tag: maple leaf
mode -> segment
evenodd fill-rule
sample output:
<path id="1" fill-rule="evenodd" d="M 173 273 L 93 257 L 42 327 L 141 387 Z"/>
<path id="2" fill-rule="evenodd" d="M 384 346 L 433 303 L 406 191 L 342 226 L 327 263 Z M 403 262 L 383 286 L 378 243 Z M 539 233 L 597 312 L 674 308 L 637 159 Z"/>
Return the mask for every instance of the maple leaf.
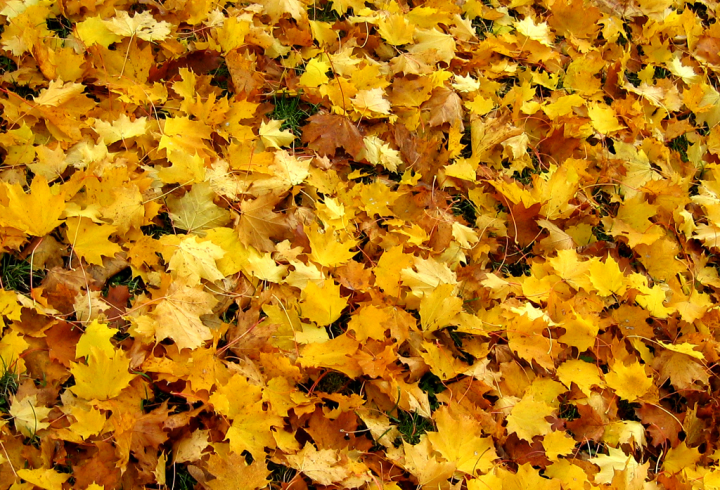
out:
<path id="1" fill-rule="evenodd" d="M 220 247 L 209 242 L 198 242 L 196 236 L 192 236 L 183 240 L 178 244 L 176 249 L 168 263 L 168 268 L 176 273 L 177 277 L 183 279 L 187 285 L 192 286 L 199 284 L 201 279 L 205 279 L 212 282 L 222 279 L 225 277 L 218 269 L 216 261 L 225 255 L 225 251 Z"/>
<path id="2" fill-rule="evenodd" d="M 189 348 L 193 349 L 199 347 L 206 341 L 212 339 L 212 333 L 209 327 L 204 324 L 200 316 L 206 314 L 210 314 L 217 301 L 213 296 L 199 287 L 194 287 L 183 281 L 176 281 L 170 287 L 165 297 L 157 305 L 152 314 L 155 338 L 159 341 L 170 337 L 177 345 L 179 349 Z"/>
<path id="3" fill-rule="evenodd" d="M 324 367 L 335 369 L 352 377 L 362 376 L 362 372 L 356 360 L 353 356 L 359 347 L 359 343 L 346 335 L 342 335 L 333 339 L 320 343 L 315 343 L 308 345 L 303 348 L 300 362 L 301 366 Z"/>
<path id="4" fill-rule="evenodd" d="M 566 433 L 557 431 L 559 432 L 552 432 L 544 436 L 542 443 L 547 455 L 550 460 L 557 461 L 559 455 L 567 455 L 572 453 L 576 445 L 576 441 Z"/>
<path id="5" fill-rule="evenodd" d="M 75 346 L 75 358 L 87 357 L 91 355 L 95 352 L 110 356 L 114 355 L 115 349 L 111 341 L 112 337 L 117 334 L 117 330 L 107 326 L 109 325 L 93 320 L 87 327 Z"/>
<path id="6" fill-rule="evenodd" d="M 364 150 L 359 153 L 358 158 L 366 158 L 371 164 L 381 165 L 391 172 L 397 172 L 398 166 L 404 164 L 398 151 L 393 149 L 386 143 L 374 136 L 369 136 L 364 138 Z"/>
<path id="7" fill-rule="evenodd" d="M 20 399 L 13 395 L 10 407 L 9 413 L 13 418 L 16 429 L 27 437 L 33 437 L 37 432 L 50 426 L 48 422 L 43 422 L 47 417 L 51 410 L 50 408 L 38 406 L 37 395 L 30 395 Z"/>
<path id="8" fill-rule="evenodd" d="M 363 142 L 363 137 L 357 128 L 347 118 L 332 114 L 311 116 L 308 120 L 309 124 L 303 127 L 302 142 L 307 143 L 310 148 L 314 149 L 323 155 L 334 156 L 337 148 L 343 148 L 346 152 L 352 156 L 358 155 L 364 147 Z"/>
<path id="9" fill-rule="evenodd" d="M 391 104 L 387 99 L 384 99 L 384 91 L 379 88 L 359 91 L 356 96 L 351 99 L 352 104 L 358 112 L 362 113 L 364 117 L 372 117 L 372 113 L 384 115 L 390 114 Z"/>
<path id="10" fill-rule="evenodd" d="M 348 322 L 348 329 L 354 331 L 359 341 L 364 341 L 368 338 L 372 338 L 380 340 L 385 339 L 385 332 L 387 323 L 390 319 L 389 313 L 383 309 L 380 309 L 373 305 L 369 305 L 361 308 Z"/>
<path id="11" fill-rule="evenodd" d="M 226 433 L 226 438 L 229 442 L 229 448 L 235 453 L 240 454 L 246 450 L 256 458 L 261 458 L 265 452 L 265 448 L 274 448 L 276 444 L 271 427 L 282 427 L 283 423 L 282 418 L 270 413 L 261 410 L 259 406 L 256 406 L 246 412 L 235 417 L 231 426 Z"/>
<path id="12" fill-rule="evenodd" d="M 240 205 L 241 214 L 237 228 L 241 241 L 246 244 L 254 247 L 261 251 L 270 251 L 274 249 L 273 239 L 284 237 L 288 230 L 286 223 L 281 214 L 273 211 L 274 206 L 280 200 L 276 194 L 267 194 L 252 200 L 243 200 Z"/>
<path id="13" fill-rule="evenodd" d="M 515 23 L 514 25 L 518 32 L 530 39 L 537 41 L 547 46 L 551 46 L 553 41 L 551 36 L 549 27 L 545 22 L 538 24 L 535 23 L 532 18 L 528 16 L 521 21 Z"/>
<path id="14" fill-rule="evenodd" d="M 137 13 L 132 17 L 125 11 L 116 12 L 116 16 L 109 20 L 103 21 L 108 30 L 119 36 L 126 37 L 137 37 L 146 41 L 152 41 L 163 40 L 168 37 L 171 31 L 171 25 L 166 21 L 157 22 L 149 11 Z"/>
<path id="15" fill-rule="evenodd" d="M 318 450 L 311 444 L 307 443 L 301 451 L 294 455 L 291 455 L 287 458 L 290 465 L 303 473 L 313 480 L 324 485 L 328 485 L 341 482 L 351 476 L 350 470 L 339 460 L 339 450 L 326 449 Z"/>
<path id="16" fill-rule="evenodd" d="M 265 467 L 264 463 L 254 462 L 248 465 L 244 457 L 240 453 L 230 452 L 227 446 L 221 444 L 217 444 L 213 447 L 216 453 L 211 455 L 208 461 L 208 471 L 216 478 L 208 482 L 208 486 L 213 490 L 231 490 L 240 487 L 251 489 L 255 489 L 264 488 L 267 484 L 270 471 Z"/>
<path id="17" fill-rule="evenodd" d="M 452 413 L 444 407 L 438 411 L 434 415 L 438 425 L 438 431 L 430 433 L 427 436 L 434 449 L 450 462 L 455 463 L 457 470 L 471 475 L 478 471 L 485 473 L 493 467 L 493 461 L 498 457 L 490 437 L 480 437 L 481 431 L 479 423 L 470 416 Z"/>
<path id="18" fill-rule="evenodd" d="M 95 435 L 99 434 L 102 430 L 106 422 L 106 416 L 100 410 L 90 407 L 86 410 L 79 406 L 77 406 L 72 409 L 72 416 L 77 420 L 67 428 L 71 431 L 71 433 L 79 435 L 84 441 Z"/>
<path id="19" fill-rule="evenodd" d="M 646 394 L 652 385 L 652 377 L 647 376 L 642 364 L 636 362 L 628 366 L 618 360 L 611 368 L 611 372 L 606 375 L 605 379 L 609 387 L 613 388 L 618 396 L 632 402 Z"/>
<path id="20" fill-rule="evenodd" d="M 259 134 L 264 144 L 269 147 L 279 149 L 292 143 L 296 137 L 288 130 L 280 130 L 283 121 L 271 120 L 268 124 L 262 123 L 259 130 Z"/>
<path id="21" fill-rule="evenodd" d="M 344 242 L 338 241 L 336 234 L 328 230 L 324 230 L 313 224 L 309 227 L 305 229 L 308 239 L 311 245 L 311 257 L 314 261 L 323 266 L 332 267 L 338 266 L 346 263 L 357 253 L 350 250 L 356 246 L 357 242 L 354 240 L 349 240 Z"/>
<path id="22" fill-rule="evenodd" d="M 700 459 L 701 455 L 697 448 L 688 448 L 684 440 L 677 447 L 669 449 L 667 456 L 665 457 L 663 467 L 664 471 L 671 473 L 676 473 L 685 468 L 692 467 Z"/>
<path id="23" fill-rule="evenodd" d="M 104 352 L 92 348 L 91 353 L 87 358 L 87 364 L 79 363 L 71 363 L 70 371 L 75 378 L 76 384 L 70 389 L 75 395 L 90 400 L 106 400 L 119 395 L 122 390 L 127 387 L 135 376 L 129 372 L 130 361 L 121 350 L 114 351 L 111 356 Z"/>
<path id="24" fill-rule="evenodd" d="M 632 469 L 637 468 L 639 465 L 632 456 L 628 456 L 620 449 L 610 447 L 608 455 L 602 454 L 588 460 L 600 467 L 600 471 L 594 478 L 596 483 L 602 484 L 611 482 L 615 473 L 624 470 L 628 467 Z"/>
<path id="25" fill-rule="evenodd" d="M 413 36 L 415 29 L 415 25 L 408 21 L 403 15 L 397 14 L 390 14 L 385 18 L 380 20 L 378 27 L 378 34 L 390 44 L 398 46 L 398 45 L 409 44 L 413 41 Z"/>
<path id="26" fill-rule="evenodd" d="M 530 398 L 524 398 L 512 408 L 510 415 L 507 417 L 508 423 L 508 431 L 516 433 L 519 438 L 529 441 L 534 437 L 538 435 L 545 435 L 549 433 L 551 429 L 551 424 L 545 418 L 551 416 L 554 412 L 554 408 L 547 404 L 541 401 L 536 401 Z"/>
<path id="27" fill-rule="evenodd" d="M 462 310 L 462 300 L 452 294 L 455 288 L 454 284 L 441 284 L 433 291 L 423 297 L 420 303 L 419 312 L 423 329 L 430 332 L 446 326 L 450 325 L 454 317 Z"/>
<path id="28" fill-rule="evenodd" d="M 115 243 L 109 241 L 109 235 L 114 234 L 118 228 L 110 225 L 97 225 L 88 219 L 84 219 L 80 217 L 68 218 L 66 221 L 67 226 L 68 240 L 71 244 L 75 253 L 86 260 L 89 264 L 103 265 L 102 256 L 108 257 L 112 257 L 117 253 L 122 252 L 121 247 Z"/>
<path id="29" fill-rule="evenodd" d="M 190 191 L 180 198 L 168 198 L 168 207 L 170 216 L 177 227 L 183 230 L 192 231 L 199 231 L 225 225 L 230 219 L 228 211 L 214 204 L 213 199 L 215 195 L 209 184 L 205 183 L 199 183 L 194 185 Z"/>
<path id="30" fill-rule="evenodd" d="M 405 457 L 404 467 L 409 472 L 417 479 L 419 485 L 428 488 L 436 487 L 444 482 L 451 477 L 456 468 L 456 464 L 449 462 L 442 462 L 437 459 L 433 453 L 431 445 L 427 435 L 423 435 L 418 444 L 414 445 L 403 442 Z"/>
<path id="31" fill-rule="evenodd" d="M 574 383 L 589 397 L 592 391 L 593 386 L 603 387 L 605 383 L 600 375 L 601 373 L 597 366 L 580 360 L 567 360 L 557 368 L 558 379 L 569 388 Z"/>
<path id="32" fill-rule="evenodd" d="M 2 206 L 2 216 L 0 216 L 0 225 L 11 227 L 34 236 L 43 236 L 49 233 L 62 222 L 59 219 L 65 207 L 65 200 L 62 193 L 54 192 L 44 177 L 36 177 L 30 186 L 30 193 L 26 194 L 20 185 L 3 183 L 7 198 L 7 204 Z"/>
<path id="33" fill-rule="evenodd" d="M 453 91 L 446 89 L 436 89 L 430 99 L 423 104 L 422 108 L 429 111 L 429 118 L 428 123 L 432 126 L 438 126 L 446 123 L 455 124 L 459 124 L 462 132 L 462 120 L 463 114 L 461 100 L 459 96 Z"/>
<path id="34" fill-rule="evenodd" d="M 90 47 L 97 44 L 107 48 L 112 44 L 122 39 L 107 27 L 100 16 L 88 17 L 74 26 L 79 37 L 86 47 Z"/>
<path id="35" fill-rule="evenodd" d="M 302 313 L 302 317 L 310 320 L 316 323 L 320 326 L 326 326 L 331 324 L 341 316 L 343 310 L 347 305 L 347 299 L 340 297 L 340 287 L 331 280 L 325 280 L 319 288 L 314 282 L 309 282 L 303 292 L 300 306 Z"/>
<path id="36" fill-rule="evenodd" d="M 618 264 L 613 258 L 609 258 L 604 262 L 596 261 L 592 261 L 588 270 L 591 282 L 601 296 L 608 296 L 612 294 L 622 294 L 626 288 L 623 275 L 619 268 Z"/>
<path id="37" fill-rule="evenodd" d="M 94 130 L 102 137 L 105 144 L 108 145 L 120 140 L 124 140 L 138 136 L 144 135 L 147 131 L 148 125 L 146 117 L 141 117 L 131 121 L 126 114 L 121 114 L 118 119 L 111 122 L 104 121 L 99 119 L 95 121 Z"/>
<path id="38" fill-rule="evenodd" d="M 318 87 L 327 83 L 330 80 L 326 74 L 330 69 L 331 67 L 329 63 L 319 58 L 314 58 L 308 62 L 305 68 L 305 71 L 300 78 L 299 83 L 307 87 Z"/>
<path id="39" fill-rule="evenodd" d="M 27 482 L 31 484 L 47 490 L 61 490 L 63 485 L 72 475 L 60 473 L 52 469 L 46 469 L 42 468 L 34 469 L 28 469 L 24 468 L 18 470 L 17 475 Z"/>

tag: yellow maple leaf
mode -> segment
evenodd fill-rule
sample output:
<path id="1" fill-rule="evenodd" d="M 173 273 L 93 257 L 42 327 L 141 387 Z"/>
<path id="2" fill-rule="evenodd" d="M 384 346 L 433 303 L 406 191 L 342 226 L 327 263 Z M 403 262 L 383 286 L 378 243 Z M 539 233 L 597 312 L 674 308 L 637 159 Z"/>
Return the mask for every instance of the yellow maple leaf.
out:
<path id="1" fill-rule="evenodd" d="M 79 435 L 84 440 L 85 440 L 92 436 L 100 433 L 105 425 L 106 416 L 99 410 L 89 406 L 87 410 L 78 405 L 72 407 L 71 414 L 77 420 L 67 428 L 74 433 Z"/>
<path id="2" fill-rule="evenodd" d="M 168 198 L 168 208 L 174 225 L 180 229 L 196 233 L 208 229 L 225 225 L 231 219 L 228 211 L 218 206 L 213 201 L 216 195 L 208 183 L 203 182 L 193 185 L 191 190 L 182 197 L 178 198 L 172 197 Z"/>
<path id="3" fill-rule="evenodd" d="M 363 139 L 364 144 L 364 148 L 358 157 L 358 159 L 366 158 L 371 163 L 377 165 L 381 165 L 391 172 L 397 172 L 398 166 L 403 164 L 399 151 L 392 149 L 386 142 L 375 136 L 368 136 Z"/>
<path id="4" fill-rule="evenodd" d="M 137 13 L 132 17 L 125 11 L 117 11 L 115 17 L 103 22 L 107 29 L 119 36 L 126 37 L 136 37 L 148 41 L 156 41 L 163 40 L 168 37 L 171 31 L 171 24 L 164 21 L 157 22 L 153 17 L 151 12 L 147 11 Z"/>
<path id="5" fill-rule="evenodd" d="M 562 325 L 566 332 L 558 339 L 563 343 L 578 348 L 579 351 L 582 352 L 592 347 L 595 343 L 597 334 L 599 330 L 598 319 L 584 317 L 573 310 L 574 318 L 570 318 Z"/>
<path id="6" fill-rule="evenodd" d="M 456 45 L 453 36 L 446 34 L 435 28 L 430 29 L 416 29 L 415 35 L 416 42 L 408 50 L 410 53 L 427 56 L 431 62 L 442 61 L 449 64 L 455 55 Z"/>
<path id="7" fill-rule="evenodd" d="M 305 67 L 305 72 L 300 76 L 299 83 L 307 87 L 314 88 L 326 84 L 329 80 L 327 73 L 329 72 L 331 67 L 329 63 L 319 58 L 314 58 L 309 61 Z"/>
<path id="8" fill-rule="evenodd" d="M 373 117 L 373 113 L 377 114 L 386 115 L 390 114 L 391 105 L 389 101 L 384 98 L 384 90 L 380 88 L 372 88 L 374 89 L 361 90 L 351 100 L 354 107 L 358 112 L 362 113 L 364 117 Z"/>
<path id="9" fill-rule="evenodd" d="M 538 24 L 534 22 L 530 16 L 526 16 L 522 21 L 519 21 L 514 24 L 518 32 L 528 38 L 539 42 L 547 46 L 551 46 L 553 42 L 549 27 L 545 21 Z"/>
<path id="10" fill-rule="evenodd" d="M 169 151 L 168 159 L 172 164 L 172 166 L 158 169 L 158 177 L 165 183 L 177 183 L 184 185 L 203 182 L 206 176 L 205 161 L 198 153 L 190 154 L 187 152 L 176 150 Z"/>
<path id="11" fill-rule="evenodd" d="M 423 329 L 429 332 L 451 325 L 455 316 L 462 310 L 463 300 L 454 295 L 455 286 L 452 284 L 441 284 L 428 294 L 424 295 L 420 302 L 419 312 Z"/>
<path id="12" fill-rule="evenodd" d="M 637 361 L 627 366 L 622 361 L 616 361 L 611 367 L 611 371 L 605 375 L 605 379 L 608 386 L 613 389 L 618 396 L 630 402 L 634 401 L 646 394 L 650 389 L 653 384 L 653 378 L 647 375 L 644 366 Z"/>
<path id="13" fill-rule="evenodd" d="M 305 228 L 305 232 L 311 245 L 311 259 L 320 265 L 328 267 L 337 267 L 349 261 L 356 253 L 349 250 L 356 246 L 357 241 L 351 239 L 346 241 L 339 241 L 336 236 L 341 234 L 326 230 L 321 229 L 314 223 Z"/>
<path id="14" fill-rule="evenodd" d="M 17 475 L 25 481 L 45 490 L 62 490 L 62 485 L 72 476 L 69 474 L 60 473 L 52 469 L 46 468 L 30 469 L 25 468 L 17 470 Z"/>
<path id="15" fill-rule="evenodd" d="M 68 239 L 75 253 L 86 260 L 89 264 L 103 265 L 102 256 L 113 258 L 116 253 L 122 252 L 122 248 L 117 244 L 109 240 L 109 236 L 115 233 L 117 228 L 111 225 L 100 225 L 93 223 L 90 219 L 81 217 L 71 217 L 66 220 Z"/>
<path id="16" fill-rule="evenodd" d="M 553 415 L 555 411 L 553 407 L 543 402 L 537 401 L 529 397 L 525 397 L 514 406 L 507 418 L 508 424 L 507 428 L 510 433 L 516 433 L 519 438 L 528 441 L 532 441 L 533 437 L 550 433 L 552 426 L 545 418 Z"/>
<path id="17" fill-rule="evenodd" d="M 224 55 L 227 55 L 230 51 L 243 45 L 245 41 L 245 37 L 250 31 L 251 23 L 247 20 L 232 16 L 225 18 L 222 26 L 217 29 L 215 35 Z"/>
<path id="18" fill-rule="evenodd" d="M 604 380 L 600 377 L 601 372 L 598 367 L 594 364 L 579 360 L 570 359 L 566 361 L 557 368 L 558 379 L 569 389 L 574 382 L 584 394 L 591 396 L 593 386 L 597 386 L 601 388 L 605 386 Z"/>
<path id="19" fill-rule="evenodd" d="M 615 446 L 622 444 L 629 444 L 633 445 L 638 444 L 646 447 L 647 443 L 645 436 L 645 428 L 641 423 L 636 421 L 620 420 L 606 424 L 602 439 L 610 445 Z"/>
<path id="20" fill-rule="evenodd" d="M 310 281 L 302 293 L 300 305 L 302 313 L 302 317 L 310 320 L 321 326 L 326 326 L 331 324 L 339 318 L 348 303 L 347 299 L 340 296 L 340 287 L 332 280 L 326 279 L 320 287 Z"/>
<path id="21" fill-rule="evenodd" d="M 236 454 L 240 454 L 244 451 L 247 451 L 258 461 L 265 453 L 266 448 L 273 449 L 276 445 L 271 427 L 283 427 L 283 419 L 275 414 L 262 410 L 262 404 L 260 403 L 235 417 L 231 426 L 226 433 L 226 440 L 228 440 L 230 449 Z"/>
<path id="22" fill-rule="evenodd" d="M 21 320 L 21 307 L 18 301 L 18 297 L 17 292 L 8 290 L 0 289 L 0 315 L 6 317 L 11 320 Z"/>
<path id="23" fill-rule="evenodd" d="M 626 286 L 623 273 L 619 268 L 619 264 L 613 258 L 608 257 L 604 263 L 596 259 L 591 261 L 588 270 L 588 274 L 591 282 L 601 296 L 609 296 L 613 294 L 621 295 L 625 292 Z"/>
<path id="24" fill-rule="evenodd" d="M 360 346 L 358 342 L 347 335 L 343 334 L 333 339 L 320 343 L 315 343 L 304 346 L 301 352 L 301 356 L 299 360 L 300 365 L 304 367 L 322 367 L 334 369 L 354 378 L 362 375 L 363 373 L 354 355 Z"/>
<path id="25" fill-rule="evenodd" d="M 127 115 L 123 113 L 116 119 L 110 122 L 99 119 L 95 120 L 94 130 L 102 137 L 105 144 L 109 145 L 115 142 L 127 139 L 145 134 L 148 129 L 147 117 L 140 117 L 132 121 Z"/>
<path id="26" fill-rule="evenodd" d="M 259 0 L 259 4 L 263 5 L 264 10 L 271 18 L 276 23 L 283 15 L 288 14 L 297 21 L 304 19 L 307 23 L 307 14 L 305 5 L 298 0 Z"/>
<path id="27" fill-rule="evenodd" d="M 198 242 L 197 236 L 191 236 L 180 241 L 170 259 L 168 263 L 168 268 L 176 274 L 176 277 L 181 278 L 186 282 L 188 286 L 194 286 L 200 283 L 201 279 L 205 279 L 212 282 L 223 279 L 225 276 L 219 271 L 216 261 L 225 255 L 224 249 L 208 241 Z"/>
<path id="28" fill-rule="evenodd" d="M 592 463 L 600 467 L 600 472 L 595 475 L 594 480 L 597 484 L 607 484 L 611 483 L 616 472 L 624 470 L 628 468 L 634 469 L 639 466 L 636 460 L 631 456 L 626 455 L 621 448 L 608 447 L 609 455 L 601 454 L 588 460 Z"/>
<path id="29" fill-rule="evenodd" d="M 699 360 L 703 360 L 706 358 L 702 352 L 695 350 L 696 345 L 688 342 L 676 344 L 669 344 L 659 340 L 658 344 L 664 348 L 668 350 L 682 354 L 684 354 Z"/>
<path id="30" fill-rule="evenodd" d="M 456 467 L 455 462 L 447 462 L 439 460 L 434 452 L 427 434 L 423 434 L 418 444 L 412 445 L 403 440 L 403 448 L 405 455 L 404 467 L 410 473 L 417 478 L 419 485 L 425 488 L 437 488 L 441 483 L 446 482 L 455 471 Z"/>
<path id="31" fill-rule="evenodd" d="M 178 280 L 173 283 L 168 290 L 163 300 L 159 302 L 152 314 L 154 321 L 154 333 L 158 341 L 168 338 L 172 339 L 177 345 L 179 349 L 189 348 L 193 349 L 199 347 L 206 341 L 212 339 L 212 333 L 209 327 L 204 324 L 200 316 L 212 313 L 212 308 L 218 302 L 215 298 L 199 286 L 193 287 L 182 281 Z"/>
<path id="32" fill-rule="evenodd" d="M 671 474 L 679 472 L 686 468 L 691 468 L 694 464 L 698 462 L 701 457 L 700 451 L 696 448 L 689 448 L 684 440 L 678 446 L 669 450 L 663 461 L 663 470 L 666 472 Z"/>
<path id="33" fill-rule="evenodd" d="M 0 339 L 0 363 L 3 363 L 1 368 L 3 374 L 8 371 L 22 373 L 26 370 L 25 362 L 21 355 L 26 351 L 30 344 L 26 341 L 22 335 L 15 331 L 10 331 L 4 333 Z"/>
<path id="34" fill-rule="evenodd" d="M 343 464 L 338 450 L 334 449 L 325 449 L 317 450 L 311 443 L 306 443 L 303 449 L 296 454 L 287 456 L 289 464 L 306 475 L 311 479 L 323 485 L 328 485 L 341 482 L 352 475 L 349 469 Z"/>
<path id="35" fill-rule="evenodd" d="M 69 389 L 76 395 L 87 400 L 106 400 L 118 396 L 122 390 L 136 377 L 129 372 L 130 360 L 122 350 L 117 350 L 111 355 L 91 347 L 91 353 L 87 359 L 87 364 L 79 363 L 71 363 L 70 371 L 74 376 L 76 384 Z"/>
<path id="36" fill-rule="evenodd" d="M 20 185 L 3 183 L 7 194 L 8 204 L 4 206 L 0 205 L 0 225 L 12 227 L 33 236 L 45 236 L 62 223 L 59 219 L 65 207 L 65 200 L 63 194 L 57 191 L 58 187 L 50 188 L 45 177 L 37 176 L 30 186 L 30 193 L 26 194 Z"/>
<path id="37" fill-rule="evenodd" d="M 280 120 L 270 120 L 267 124 L 263 121 L 260 126 L 259 133 L 261 139 L 265 146 L 279 149 L 292 143 L 296 138 L 294 134 L 289 130 L 281 130 L 281 126 L 284 121 Z"/>
<path id="38" fill-rule="evenodd" d="M 232 420 L 242 413 L 249 410 L 262 400 L 262 387 L 250 384 L 247 378 L 241 375 L 231 377 L 226 383 L 221 383 L 210 397 L 209 400 L 217 412 L 227 417 Z"/>
<path id="39" fill-rule="evenodd" d="M 79 37 L 86 47 L 90 47 L 96 44 L 103 46 L 105 48 L 121 39 L 122 38 L 110 30 L 105 24 L 100 16 L 86 17 L 83 21 L 76 23 L 75 28 Z"/>
<path id="40" fill-rule="evenodd" d="M 217 443 L 213 445 L 215 453 L 210 455 L 207 464 L 207 471 L 216 478 L 206 484 L 213 490 L 233 490 L 239 488 L 253 490 L 267 487 L 269 472 L 263 460 L 247 464 L 245 456 L 240 453 L 231 451 L 228 445 Z"/>
<path id="41" fill-rule="evenodd" d="M 98 352 L 110 356 L 115 353 L 115 349 L 110 339 L 118 332 L 117 329 L 110 328 L 105 324 L 101 323 L 94 319 L 86 328 L 85 331 L 76 344 L 75 357 L 78 358 L 90 356 L 95 349 Z"/>
<path id="42" fill-rule="evenodd" d="M 593 126 L 597 131 L 603 134 L 608 134 L 625 128 L 618 120 L 614 110 L 610 107 L 604 106 L 600 104 L 595 104 L 588 108 L 588 112 Z"/>
<path id="43" fill-rule="evenodd" d="M 562 456 L 571 454 L 577 444 L 576 441 L 565 432 L 557 431 L 544 436 L 542 444 L 545 449 L 547 457 L 552 461 L 558 461 L 558 456 Z"/>
<path id="44" fill-rule="evenodd" d="M 377 264 L 375 268 L 376 284 L 386 292 L 390 296 L 396 296 L 400 295 L 401 277 L 402 271 L 409 268 L 413 265 L 413 261 L 412 256 L 403 253 L 403 246 L 395 246 L 384 252 Z"/>
<path id="45" fill-rule="evenodd" d="M 173 461 L 176 463 L 191 462 L 199 460 L 202 456 L 203 451 L 209 446 L 209 430 L 204 430 L 196 429 L 188 436 L 183 437 L 178 443 L 176 448 L 173 452 Z"/>
<path id="46" fill-rule="evenodd" d="M 262 401 L 270 403 L 273 413 L 284 417 L 288 416 L 288 411 L 294 408 L 298 409 L 304 406 L 315 406 L 311 399 L 304 393 L 295 387 L 284 377 L 276 377 L 267 382 L 267 386 L 262 395 Z"/>
<path id="47" fill-rule="evenodd" d="M 33 394 L 20 399 L 13 395 L 11 399 L 9 414 L 13 419 L 17 430 L 27 437 L 31 437 L 41 430 L 50 426 L 48 422 L 43 422 L 49 414 L 52 409 L 38 405 L 37 395 Z"/>
<path id="48" fill-rule="evenodd" d="M 445 381 L 453 378 L 459 374 L 467 371 L 467 365 L 455 358 L 449 350 L 432 342 L 423 341 L 422 345 L 424 352 L 419 353 L 433 373 L 438 376 L 441 380 Z"/>
<path id="49" fill-rule="evenodd" d="M 378 24 L 378 32 L 383 39 L 388 43 L 397 46 L 412 43 L 415 29 L 415 25 L 407 20 L 404 15 L 398 13 L 391 14 L 386 17 L 381 19 Z"/>
<path id="50" fill-rule="evenodd" d="M 433 418 L 437 425 L 437 432 L 428 432 L 427 436 L 433 447 L 437 451 L 448 461 L 455 464 L 457 470 L 473 476 L 478 471 L 482 473 L 488 472 L 494 465 L 494 461 L 498 457 L 491 437 L 482 437 L 482 430 L 479 423 L 469 415 L 453 412 L 447 407 L 443 407 L 433 412 Z"/>
<path id="51" fill-rule="evenodd" d="M 354 331 L 357 339 L 362 342 L 369 338 L 380 340 L 385 339 L 385 331 L 388 327 L 387 323 L 391 318 L 389 313 L 384 309 L 379 308 L 373 305 L 367 305 L 354 312 L 348 324 L 348 330 Z"/>

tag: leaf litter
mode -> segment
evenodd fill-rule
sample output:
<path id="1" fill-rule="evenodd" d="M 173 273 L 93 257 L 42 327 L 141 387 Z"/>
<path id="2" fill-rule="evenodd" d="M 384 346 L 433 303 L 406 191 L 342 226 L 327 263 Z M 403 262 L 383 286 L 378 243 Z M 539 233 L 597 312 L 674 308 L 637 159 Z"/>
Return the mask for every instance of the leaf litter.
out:
<path id="1" fill-rule="evenodd" d="M 419 488 L 476 490 L 486 488 L 719 488 L 718 393 L 720 259 L 720 126 L 718 2 L 674 0 L 468 0 L 462 1 L 262 0 L 251 2 L 63 2 L 10 0 L 0 3 L 0 101 L 2 112 L 0 186 L 1 310 L 0 367 L 0 490 L 13 489 Z"/>

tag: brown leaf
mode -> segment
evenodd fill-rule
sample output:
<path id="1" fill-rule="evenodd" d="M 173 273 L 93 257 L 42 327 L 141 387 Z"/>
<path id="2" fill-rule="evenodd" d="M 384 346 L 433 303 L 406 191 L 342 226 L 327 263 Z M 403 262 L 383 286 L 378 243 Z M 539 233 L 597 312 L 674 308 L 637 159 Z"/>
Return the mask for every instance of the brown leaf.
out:
<path id="1" fill-rule="evenodd" d="M 302 142 L 308 143 L 309 148 L 316 150 L 323 156 L 335 156 L 336 149 L 341 148 L 347 152 L 350 156 L 356 156 L 364 147 L 362 135 L 358 129 L 348 118 L 333 114 L 319 114 L 308 118 L 309 124 L 303 127 Z"/>
<path id="2" fill-rule="evenodd" d="M 453 90 L 443 87 L 433 91 L 433 94 L 429 100 L 423 104 L 422 109 L 429 112 L 429 117 L 428 122 L 430 126 L 440 126 L 446 123 L 450 123 L 451 125 L 458 124 L 461 132 L 465 129 L 462 120 L 463 116 L 462 101 L 458 95 Z"/>
<path id="3" fill-rule="evenodd" d="M 675 447 L 680 443 L 679 432 L 683 429 L 676 416 L 666 409 L 655 406 L 647 403 L 643 403 L 640 408 L 636 410 L 641 422 L 647 426 L 647 430 L 651 437 L 651 444 L 657 446 L 665 444 L 665 441 L 669 441 L 671 447 Z"/>
<path id="4" fill-rule="evenodd" d="M 716 37 L 704 35 L 699 38 L 695 47 L 695 55 L 704 60 L 715 65 L 720 64 L 720 39 Z"/>
<path id="5" fill-rule="evenodd" d="M 588 440 L 600 441 L 604 433 L 605 427 L 605 423 L 601 416 L 589 405 L 583 404 L 576 404 L 580 417 L 566 423 L 566 427 L 575 435 L 575 439 L 579 442 L 584 442 Z"/>
<path id="6" fill-rule="evenodd" d="M 256 63 L 240 50 L 236 49 L 226 55 L 225 60 L 232 79 L 232 83 L 237 93 L 241 93 L 249 96 L 257 92 L 264 82 L 264 77 L 262 72 L 256 69 Z"/>
<path id="7" fill-rule="evenodd" d="M 273 239 L 280 241 L 287 236 L 289 230 L 284 216 L 272 210 L 279 201 L 279 197 L 272 194 L 267 194 L 252 200 L 244 200 L 240 205 L 241 212 L 238 222 L 237 230 L 241 241 L 245 244 L 252 246 L 263 252 L 269 252 L 274 250 L 275 243 Z"/>
<path id="8" fill-rule="evenodd" d="M 217 51 L 211 50 L 196 50 L 174 59 L 169 60 L 158 67 L 154 66 L 151 67 L 148 80 L 150 83 L 162 80 L 172 80 L 178 77 L 181 68 L 187 68 L 198 74 L 206 73 L 214 71 L 220 66 L 222 59 L 221 55 Z"/>

